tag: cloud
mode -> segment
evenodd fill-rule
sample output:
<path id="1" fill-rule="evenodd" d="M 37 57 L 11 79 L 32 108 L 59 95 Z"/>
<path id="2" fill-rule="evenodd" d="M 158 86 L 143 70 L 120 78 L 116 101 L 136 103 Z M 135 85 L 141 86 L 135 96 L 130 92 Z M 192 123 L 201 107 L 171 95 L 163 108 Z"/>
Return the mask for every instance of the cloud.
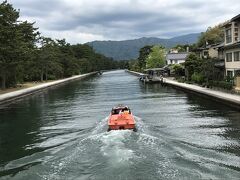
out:
<path id="1" fill-rule="evenodd" d="M 65 38 L 72 43 L 82 43 L 94 40 L 118 40 L 138 38 L 143 36 L 148 37 L 152 36 L 159 37 L 171 37 L 189 33 L 205 31 L 209 26 L 213 26 L 221 22 L 228 20 L 239 13 L 240 5 L 239 0 L 230 0 L 226 1 L 212 0 L 194 0 L 190 1 L 186 0 L 103 0 L 26 0 L 22 1 L 18 0 L 9 0 L 16 9 L 20 9 L 22 19 L 30 21 L 35 21 L 43 35 L 47 35 L 53 38 Z"/>

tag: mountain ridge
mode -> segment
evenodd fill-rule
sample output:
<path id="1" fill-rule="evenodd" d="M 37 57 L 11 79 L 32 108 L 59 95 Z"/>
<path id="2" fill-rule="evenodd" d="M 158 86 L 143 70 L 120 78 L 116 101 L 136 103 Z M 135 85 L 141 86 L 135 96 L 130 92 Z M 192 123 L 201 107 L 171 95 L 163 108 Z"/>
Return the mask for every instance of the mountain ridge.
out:
<path id="1" fill-rule="evenodd" d="M 139 49 L 147 45 L 162 45 L 167 48 L 170 48 L 178 44 L 191 44 L 196 43 L 198 38 L 200 35 L 200 33 L 193 33 L 189 34 L 183 35 L 167 39 L 166 38 L 150 37 L 143 37 L 136 39 L 125 40 L 117 41 L 110 40 L 100 41 L 94 41 L 85 43 L 89 45 L 98 53 L 104 54 L 105 56 L 113 58 L 115 60 L 123 60 L 136 59 L 138 56 Z"/>

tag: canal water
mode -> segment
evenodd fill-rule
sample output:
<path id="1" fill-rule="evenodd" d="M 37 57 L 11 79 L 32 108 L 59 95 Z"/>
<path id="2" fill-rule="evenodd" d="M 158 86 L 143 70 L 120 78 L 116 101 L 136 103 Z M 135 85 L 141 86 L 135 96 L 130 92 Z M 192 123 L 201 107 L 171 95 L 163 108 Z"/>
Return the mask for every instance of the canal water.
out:
<path id="1" fill-rule="evenodd" d="M 51 89 L 8 105 L 0 105 L 0 179 L 45 180 L 57 179 L 102 180 L 125 180 L 186 179 L 240 179 L 240 112 L 215 101 L 168 87 L 162 87 L 157 84 L 144 85 L 139 82 L 138 78 L 123 71 L 105 72 L 102 76 L 92 77 L 82 81 L 77 81 Z M 136 119 L 138 132 L 133 132 L 129 130 L 113 131 L 107 132 L 107 118 L 112 107 L 118 104 L 127 104 L 132 110 Z"/>

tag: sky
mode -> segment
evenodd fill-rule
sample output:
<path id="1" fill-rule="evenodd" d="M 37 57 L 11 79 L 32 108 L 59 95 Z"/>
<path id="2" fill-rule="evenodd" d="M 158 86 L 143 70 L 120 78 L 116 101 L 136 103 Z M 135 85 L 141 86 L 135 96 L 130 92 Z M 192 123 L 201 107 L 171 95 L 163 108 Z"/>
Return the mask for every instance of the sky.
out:
<path id="1" fill-rule="evenodd" d="M 12 4 L 15 9 L 20 9 L 20 19 L 35 22 L 35 27 L 38 27 L 42 35 L 48 37 L 55 39 L 61 39 L 65 38 L 67 42 L 74 44 L 88 42 L 96 40 L 119 40 L 134 39 L 144 37 L 152 37 L 169 38 L 181 35 L 205 31 L 209 26 L 213 26 L 230 19 L 240 13 L 240 0 L 7 0 Z"/>

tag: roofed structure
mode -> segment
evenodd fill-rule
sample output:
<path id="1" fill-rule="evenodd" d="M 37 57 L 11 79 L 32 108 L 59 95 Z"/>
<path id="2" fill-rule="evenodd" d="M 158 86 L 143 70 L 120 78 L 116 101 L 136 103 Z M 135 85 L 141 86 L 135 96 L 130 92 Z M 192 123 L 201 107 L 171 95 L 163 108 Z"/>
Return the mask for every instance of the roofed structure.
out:
<path id="1" fill-rule="evenodd" d="M 186 59 L 186 57 L 187 57 L 189 53 L 187 52 L 184 52 L 180 53 L 168 53 L 166 57 L 167 63 L 168 64 L 177 64 L 184 63 Z"/>

